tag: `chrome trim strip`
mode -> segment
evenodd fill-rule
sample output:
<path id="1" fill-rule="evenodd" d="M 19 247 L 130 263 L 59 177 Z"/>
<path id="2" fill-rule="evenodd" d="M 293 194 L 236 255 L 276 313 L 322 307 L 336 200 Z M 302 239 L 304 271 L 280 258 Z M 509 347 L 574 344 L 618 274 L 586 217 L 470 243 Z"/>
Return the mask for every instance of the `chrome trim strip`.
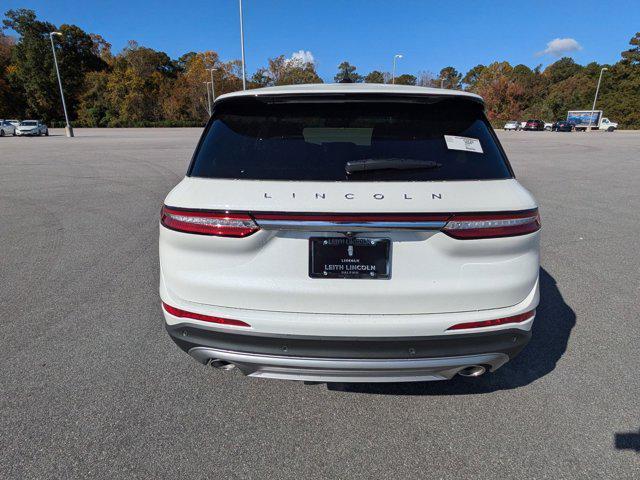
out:
<path id="1" fill-rule="evenodd" d="M 194 347 L 187 352 L 200 363 L 206 363 L 211 360 L 222 360 L 235 365 L 243 373 L 249 376 L 298 380 L 357 382 L 383 382 L 437 380 L 450 379 L 467 366 L 476 365 L 489 365 L 492 372 L 504 364 L 510 359 L 505 353 L 492 353 L 451 357 L 404 359 L 357 359 L 290 357 L 237 352 L 207 347 Z"/>
<path id="2" fill-rule="evenodd" d="M 414 222 L 382 221 L 366 222 L 368 221 L 356 222 L 324 221 L 302 220 L 271 220 L 257 219 L 256 222 L 263 230 L 302 230 L 325 231 L 356 231 L 395 230 L 438 230 L 444 227 L 447 222 L 443 221 L 420 221 Z"/>

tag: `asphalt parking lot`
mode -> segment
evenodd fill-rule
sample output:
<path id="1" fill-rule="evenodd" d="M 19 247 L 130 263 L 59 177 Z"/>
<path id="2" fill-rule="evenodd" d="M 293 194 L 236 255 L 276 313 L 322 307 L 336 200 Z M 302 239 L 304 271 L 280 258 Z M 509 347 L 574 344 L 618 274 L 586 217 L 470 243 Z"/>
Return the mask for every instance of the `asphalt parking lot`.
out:
<path id="1" fill-rule="evenodd" d="M 164 196 L 184 173 L 200 132 L 196 129 L 78 130 L 73 140 L 53 129 L 51 138 L 0 138 L 0 264 L 2 345 L 0 379 L 0 473 L 3 478 L 518 478 L 637 478 L 640 474 L 640 306 L 640 132 L 590 133 L 498 132 L 520 181 L 537 196 L 543 220 L 541 301 L 532 341 L 519 357 L 492 375 L 448 382 L 384 385 L 329 385 L 252 379 L 202 366 L 177 349 L 163 329 L 158 293 L 157 242 L 158 215 Z"/>

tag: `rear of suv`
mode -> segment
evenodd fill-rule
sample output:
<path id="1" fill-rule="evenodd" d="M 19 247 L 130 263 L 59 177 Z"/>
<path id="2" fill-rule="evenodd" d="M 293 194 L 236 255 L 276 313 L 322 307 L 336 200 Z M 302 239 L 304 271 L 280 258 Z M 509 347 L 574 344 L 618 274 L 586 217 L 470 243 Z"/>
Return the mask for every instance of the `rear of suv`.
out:
<path id="1" fill-rule="evenodd" d="M 264 88 L 220 96 L 199 142 L 185 178 L 168 194 L 160 216 L 160 293 L 167 330 L 177 345 L 200 362 L 223 368 L 235 367 L 250 376 L 315 381 L 415 381 L 448 379 L 457 374 L 472 376 L 495 370 L 515 356 L 528 343 L 538 301 L 539 237 L 540 222 L 535 200 L 517 181 L 497 138 L 485 116 L 482 98 L 465 92 L 392 85 L 340 84 Z"/>
<path id="2" fill-rule="evenodd" d="M 543 131 L 545 128 L 545 123 L 541 120 L 529 119 L 526 123 L 524 127 L 525 132 L 526 131 Z"/>

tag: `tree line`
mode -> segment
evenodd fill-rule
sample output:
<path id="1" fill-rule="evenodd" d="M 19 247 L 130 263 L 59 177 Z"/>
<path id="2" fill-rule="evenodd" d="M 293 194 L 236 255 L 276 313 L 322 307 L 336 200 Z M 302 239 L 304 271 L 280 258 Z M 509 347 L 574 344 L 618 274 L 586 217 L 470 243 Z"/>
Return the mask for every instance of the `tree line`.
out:
<path id="1" fill-rule="evenodd" d="M 73 125 L 94 127 L 202 125 L 209 117 L 205 82 L 210 81 L 212 69 L 215 96 L 242 89 L 240 60 L 222 61 L 216 51 L 189 52 L 174 60 L 165 53 L 130 41 L 120 53 L 114 54 L 109 43 L 99 35 L 88 33 L 74 25 L 55 25 L 37 18 L 34 10 L 18 9 L 5 12 L 2 29 L 17 32 L 17 39 L 0 31 L 0 118 L 39 118 L 49 122 L 62 120 L 62 112 L 49 35 L 53 30 L 63 33 L 54 41 L 69 111 Z M 394 78 L 396 84 L 462 89 L 479 94 L 484 98 L 489 119 L 496 123 L 514 119 L 540 118 L 550 120 L 565 118 L 567 110 L 590 109 L 601 68 L 607 67 L 596 106 L 623 128 L 640 128 L 640 31 L 632 38 L 617 63 L 604 65 L 593 62 L 583 66 L 566 57 L 544 68 L 540 66 L 533 69 L 521 64 L 513 66 L 505 61 L 476 66 L 464 74 L 449 65 L 436 74 L 424 70 L 414 75 L 403 72 Z M 314 64 L 301 58 L 282 55 L 270 59 L 247 79 L 247 88 L 323 82 Z M 344 60 L 339 66 L 333 81 L 348 79 L 354 82 L 388 83 L 392 80 L 390 72 L 376 71 L 360 74 L 356 66 Z"/>

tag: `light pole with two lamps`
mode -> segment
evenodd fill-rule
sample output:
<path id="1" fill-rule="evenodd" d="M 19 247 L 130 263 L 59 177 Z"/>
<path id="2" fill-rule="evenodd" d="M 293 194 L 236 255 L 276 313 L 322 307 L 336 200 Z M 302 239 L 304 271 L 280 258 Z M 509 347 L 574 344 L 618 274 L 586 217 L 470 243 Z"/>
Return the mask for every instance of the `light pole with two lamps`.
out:
<path id="1" fill-rule="evenodd" d="M 54 61 L 57 77 L 59 85 L 63 108 L 66 122 L 65 131 L 67 137 L 73 137 L 74 135 L 73 130 L 70 124 L 67 111 L 63 89 L 59 69 L 55 50 L 55 46 L 53 40 L 53 36 L 62 36 L 61 32 L 54 31 L 49 33 L 51 43 Z"/>
<path id="2" fill-rule="evenodd" d="M 589 126 L 588 130 L 591 130 L 592 127 L 593 113 L 595 109 L 597 99 L 601 82 L 603 73 L 605 71 L 609 69 L 607 67 L 603 67 L 600 72 L 599 78 L 594 98 L 592 109 L 589 116 Z"/>

